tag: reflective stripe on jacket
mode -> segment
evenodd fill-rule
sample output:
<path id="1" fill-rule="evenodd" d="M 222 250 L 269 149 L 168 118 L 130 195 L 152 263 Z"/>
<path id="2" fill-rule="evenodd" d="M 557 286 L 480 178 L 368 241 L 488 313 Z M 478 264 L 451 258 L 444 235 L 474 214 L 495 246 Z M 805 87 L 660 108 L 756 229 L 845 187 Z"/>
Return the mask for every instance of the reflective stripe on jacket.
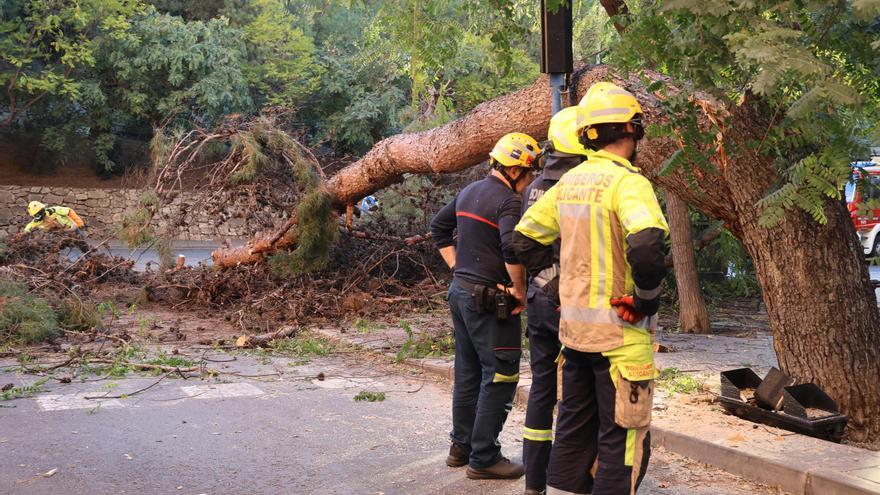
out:
<path id="1" fill-rule="evenodd" d="M 559 236 L 563 240 L 560 255 L 561 264 L 560 285 L 560 341 L 565 345 L 581 352 L 606 352 L 624 345 L 652 343 L 657 316 L 647 317 L 634 326 L 621 320 L 610 305 L 610 298 L 633 293 L 635 289 L 630 266 L 626 258 L 627 236 L 652 228 L 668 233 L 668 227 L 650 183 L 625 159 L 604 151 L 590 153 L 588 160 L 567 173 L 526 212 L 515 230 L 544 245 L 551 245 Z"/>

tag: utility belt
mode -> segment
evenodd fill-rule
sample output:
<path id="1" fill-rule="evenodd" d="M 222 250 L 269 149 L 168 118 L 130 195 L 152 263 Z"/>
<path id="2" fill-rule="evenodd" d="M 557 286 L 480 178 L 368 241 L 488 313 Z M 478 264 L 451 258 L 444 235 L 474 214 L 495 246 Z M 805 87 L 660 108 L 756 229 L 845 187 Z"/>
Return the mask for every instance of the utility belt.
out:
<path id="1" fill-rule="evenodd" d="M 456 276 L 455 281 L 459 286 L 468 291 L 473 299 L 475 311 L 479 313 L 494 314 L 498 320 L 507 320 L 511 315 L 511 311 L 516 307 L 517 303 L 516 299 L 504 291 L 497 288 L 468 282 Z"/>

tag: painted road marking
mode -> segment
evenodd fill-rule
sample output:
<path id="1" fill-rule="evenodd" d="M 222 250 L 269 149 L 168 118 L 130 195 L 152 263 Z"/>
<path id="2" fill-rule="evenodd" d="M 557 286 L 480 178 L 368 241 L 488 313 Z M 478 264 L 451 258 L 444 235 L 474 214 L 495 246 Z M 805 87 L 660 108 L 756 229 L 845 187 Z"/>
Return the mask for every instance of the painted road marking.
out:
<path id="1" fill-rule="evenodd" d="M 98 392 L 93 391 L 89 392 L 82 392 L 74 394 L 60 395 L 43 395 L 35 397 L 40 408 L 45 411 L 54 411 L 76 409 L 92 409 L 97 407 L 104 408 L 121 408 L 125 405 L 117 399 L 110 399 L 94 400 L 86 399 L 87 396 L 95 396 Z"/>
<path id="2" fill-rule="evenodd" d="M 384 383 L 368 378 L 327 378 L 323 380 L 314 379 L 310 382 L 314 385 L 321 388 L 330 389 L 341 389 L 370 387 L 380 389 L 385 387 Z"/>
<path id="3" fill-rule="evenodd" d="M 191 398 L 206 399 L 231 398 L 236 397 L 257 396 L 265 394 L 262 390 L 255 386 L 247 383 L 228 383 L 224 384 L 202 385 L 181 387 L 182 391 Z"/>
<path id="4" fill-rule="evenodd" d="M 102 391 L 90 391 L 71 394 L 40 395 L 36 397 L 37 405 L 44 411 L 56 411 L 76 409 L 111 408 L 122 408 L 132 404 L 115 399 L 86 399 L 86 397 L 101 395 Z M 216 399 L 240 397 L 250 397 L 264 395 L 263 391 L 256 386 L 246 383 L 219 384 L 179 387 L 188 398 L 203 399 Z"/>

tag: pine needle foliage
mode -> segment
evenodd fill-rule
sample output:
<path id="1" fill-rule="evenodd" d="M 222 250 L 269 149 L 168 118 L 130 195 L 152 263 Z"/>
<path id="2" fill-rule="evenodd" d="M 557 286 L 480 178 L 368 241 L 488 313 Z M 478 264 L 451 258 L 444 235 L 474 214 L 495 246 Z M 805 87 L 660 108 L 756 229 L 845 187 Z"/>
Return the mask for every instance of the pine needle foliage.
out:
<path id="1" fill-rule="evenodd" d="M 295 241 L 293 250 L 270 257 L 271 266 L 279 276 L 295 276 L 324 268 L 329 260 L 329 251 L 337 236 L 337 226 L 332 209 L 332 202 L 324 184 L 322 170 L 310 153 L 290 132 L 287 124 L 291 113 L 281 109 L 266 109 L 263 114 L 253 117 L 232 116 L 225 122 L 211 131 L 198 129 L 170 139 L 154 143 L 155 205 L 166 204 L 179 190 L 186 178 L 203 177 L 190 193 L 203 196 L 202 208 L 221 209 L 226 198 L 245 197 L 257 207 L 269 204 L 280 209 L 295 208 L 296 226 L 288 233 Z M 156 208 L 144 207 L 143 211 L 155 212 Z M 136 218 L 149 225 L 150 219 Z M 218 148 L 224 151 L 217 155 Z M 164 237 L 170 237 L 166 231 Z"/>
<path id="2" fill-rule="evenodd" d="M 5 277 L 0 277 L 0 342 L 13 342 L 25 344 L 30 344 L 50 339 L 60 335 L 57 316 L 53 308 L 45 299 L 29 294 L 25 285 Z"/>
<path id="3" fill-rule="evenodd" d="M 301 199 L 296 209 L 298 222 L 296 234 L 298 243 L 295 249 L 287 253 L 279 253 L 269 258 L 270 267 L 278 276 L 292 277 L 326 268 L 329 261 L 329 249 L 336 240 L 338 232 L 336 223 L 333 219 L 332 203 L 329 194 L 322 188 L 316 187 Z"/>
<path id="4" fill-rule="evenodd" d="M 691 81 L 694 90 L 705 91 L 733 107 L 744 98 L 757 96 L 763 102 L 770 124 L 759 141 L 747 144 L 774 160 L 776 170 L 768 171 L 781 179 L 756 206 L 762 210 L 761 225 L 774 226 L 791 210 L 803 210 L 819 223 L 827 221 L 825 209 L 829 202 L 840 198 L 841 190 L 850 177 L 850 162 L 868 157 L 868 145 L 880 142 L 880 63 L 876 53 L 880 46 L 880 0 L 845 1 L 789 0 L 647 0 L 627 2 L 631 12 L 627 33 L 615 44 L 610 61 L 633 71 L 647 65 L 678 80 Z M 700 111 L 669 98 L 662 104 L 672 108 L 676 126 L 654 131 L 683 139 L 682 151 L 668 160 L 664 173 L 684 166 L 686 171 L 706 163 L 694 150 L 707 150 L 707 132 L 692 132 L 687 114 Z"/>

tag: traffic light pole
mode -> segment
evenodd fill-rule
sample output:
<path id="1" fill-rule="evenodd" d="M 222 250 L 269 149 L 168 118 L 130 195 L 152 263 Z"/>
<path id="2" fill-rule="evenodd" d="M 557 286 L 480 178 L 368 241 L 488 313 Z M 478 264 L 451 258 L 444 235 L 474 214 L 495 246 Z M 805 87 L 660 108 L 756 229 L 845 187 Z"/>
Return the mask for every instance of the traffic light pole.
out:
<path id="1" fill-rule="evenodd" d="M 549 74 L 551 90 L 551 101 L 552 115 L 562 109 L 562 93 L 567 90 L 568 75 L 573 71 L 572 36 L 572 0 L 568 0 L 565 5 L 559 6 L 554 13 L 547 9 L 546 0 L 542 0 L 541 5 L 542 48 L 541 72 Z"/>
<path id="2" fill-rule="evenodd" d="M 551 113 L 554 115 L 562 109 L 562 93 L 567 91 L 566 85 L 567 73 L 551 73 L 549 77 L 551 89 Z"/>

